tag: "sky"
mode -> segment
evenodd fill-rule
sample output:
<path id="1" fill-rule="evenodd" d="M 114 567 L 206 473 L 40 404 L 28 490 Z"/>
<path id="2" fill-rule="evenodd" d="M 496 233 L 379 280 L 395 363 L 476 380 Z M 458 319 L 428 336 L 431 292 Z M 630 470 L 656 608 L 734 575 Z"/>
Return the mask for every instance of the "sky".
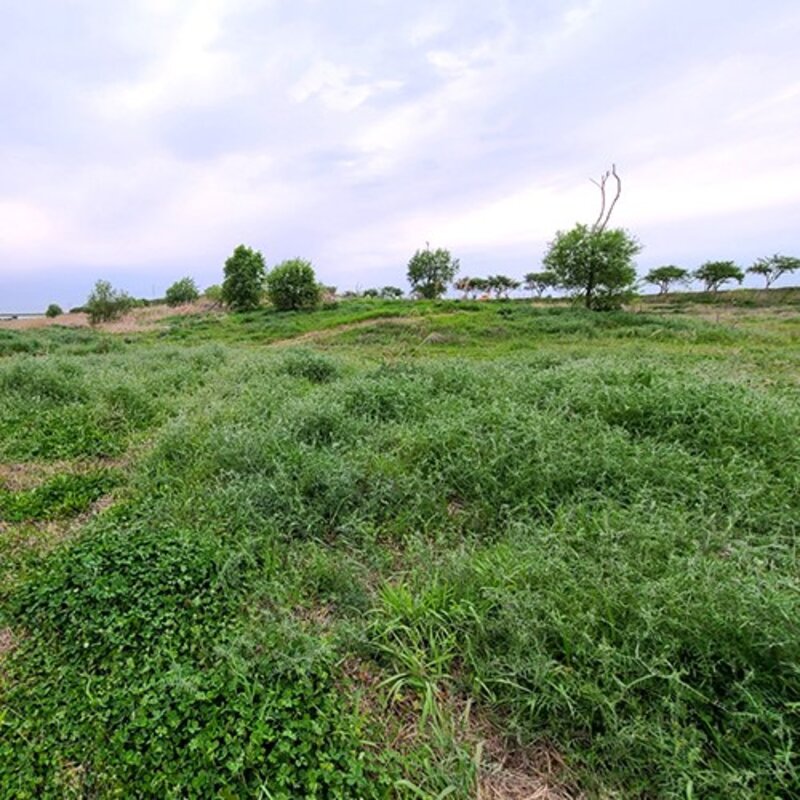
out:
<path id="1" fill-rule="evenodd" d="M 100 277 L 139 297 L 156 297 L 182 276 L 192 276 L 201 288 L 221 281 L 224 261 L 240 242 L 261 250 L 269 266 L 292 257 L 310 258 L 321 281 L 345 291 L 389 284 L 406 287 L 406 262 L 419 247 L 446 247 L 461 261 L 461 275 L 508 274 L 517 278 L 538 268 L 554 233 L 597 217 L 600 193 L 591 182 L 615 162 L 624 188 L 610 224 L 628 229 L 645 246 L 637 262 L 640 273 L 666 263 L 693 269 L 706 260 L 732 259 L 744 267 L 773 252 L 800 256 L 800 8 L 798 0 L 162 0 L 0 0 L 0 311 L 37 311 L 54 301 L 66 307 L 81 304 Z"/>

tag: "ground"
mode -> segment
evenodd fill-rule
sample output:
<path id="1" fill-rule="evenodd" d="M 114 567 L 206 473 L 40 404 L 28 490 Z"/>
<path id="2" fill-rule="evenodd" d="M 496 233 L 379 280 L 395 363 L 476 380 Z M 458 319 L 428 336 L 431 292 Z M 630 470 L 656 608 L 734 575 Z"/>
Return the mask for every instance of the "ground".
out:
<path id="1" fill-rule="evenodd" d="M 553 303 L 350 301 L 310 313 L 260 311 L 231 315 L 204 308 L 152 309 L 106 329 L 0 326 L 0 797 L 453 797 L 504 798 L 797 797 L 800 616 L 796 553 L 800 515 L 800 319 L 796 290 L 715 298 L 663 298 L 604 315 Z"/>

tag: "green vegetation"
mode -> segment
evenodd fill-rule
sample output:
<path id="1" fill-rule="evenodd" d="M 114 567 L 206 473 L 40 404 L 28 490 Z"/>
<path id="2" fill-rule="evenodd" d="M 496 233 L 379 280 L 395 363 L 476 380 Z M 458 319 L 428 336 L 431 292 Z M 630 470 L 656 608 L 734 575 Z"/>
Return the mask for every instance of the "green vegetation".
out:
<path id="1" fill-rule="evenodd" d="M 575 307 L 518 302 L 353 300 L 307 312 L 260 309 L 246 313 L 175 317 L 163 331 L 115 338 L 92 331 L 0 332 L 0 797 L 429 798 L 491 796 L 492 780 L 535 779 L 535 753 L 547 752 L 566 765 L 551 781 L 589 797 L 793 797 L 800 782 L 798 521 L 800 517 L 800 405 L 797 400 L 800 328 L 796 294 L 773 290 L 726 324 L 654 303 L 654 313 L 591 313 Z"/>
<path id="2" fill-rule="evenodd" d="M 199 298 L 199 291 L 195 282 L 191 277 L 185 277 L 173 283 L 167 290 L 165 298 L 168 305 L 175 306 L 193 302 Z"/>
<path id="3" fill-rule="evenodd" d="M 88 314 L 91 325 L 101 322 L 106 322 L 117 318 L 134 306 L 134 299 L 125 292 L 114 289 L 109 281 L 103 280 L 98 280 L 89 296 L 83 309 Z"/>
<path id="4" fill-rule="evenodd" d="M 785 274 L 790 274 L 800 269 L 800 259 L 793 257 L 774 254 L 773 256 L 758 259 L 754 264 L 747 269 L 747 273 L 755 274 L 759 275 L 765 279 L 765 288 L 769 289 L 774 282 Z"/>
<path id="5" fill-rule="evenodd" d="M 732 280 L 741 284 L 744 278 L 744 272 L 732 261 L 710 261 L 705 263 L 695 270 L 693 274 L 694 278 L 704 283 L 706 292 L 712 292 L 716 293 L 723 284 Z"/>
<path id="6" fill-rule="evenodd" d="M 436 299 L 442 295 L 459 270 L 459 260 L 453 258 L 448 250 L 441 248 L 432 251 L 426 246 L 426 250 L 417 250 L 408 263 L 407 278 L 415 294 L 421 299 Z"/>
<path id="7" fill-rule="evenodd" d="M 266 279 L 266 287 L 268 298 L 275 308 L 282 311 L 295 310 L 309 310 L 317 307 L 321 301 L 322 289 L 317 280 L 311 263 L 302 259 L 292 259 L 279 264 L 268 273 Z"/>
<path id="8" fill-rule="evenodd" d="M 233 254 L 226 260 L 224 268 L 224 280 L 222 286 L 221 296 L 224 303 L 231 309 L 235 311 L 247 311 L 257 308 L 261 302 L 265 273 L 265 263 L 261 253 L 243 245 L 239 245 L 235 249 Z"/>
<path id="9" fill-rule="evenodd" d="M 650 270 L 644 278 L 645 282 L 659 287 L 659 294 L 665 295 L 669 292 L 670 286 L 676 283 L 686 283 L 689 278 L 688 270 L 672 265 L 664 265 Z"/>
<path id="10" fill-rule="evenodd" d="M 532 272 L 525 275 L 525 281 L 524 285 L 526 290 L 535 292 L 538 297 L 541 297 L 545 290 L 558 288 L 559 284 L 558 278 L 553 272 L 547 271 L 541 272 Z"/>
<path id="11" fill-rule="evenodd" d="M 568 231 L 557 233 L 543 260 L 544 265 L 555 277 L 558 284 L 583 299 L 587 309 L 606 310 L 620 307 L 631 295 L 636 278 L 636 273 L 633 259 L 641 250 L 641 245 L 632 236 L 622 229 L 591 228 L 581 223 Z"/>
<path id="12" fill-rule="evenodd" d="M 63 314 L 63 310 L 58 304 L 52 303 L 48 305 L 45 314 L 45 316 L 49 318 L 54 318 L 59 316 Z"/>

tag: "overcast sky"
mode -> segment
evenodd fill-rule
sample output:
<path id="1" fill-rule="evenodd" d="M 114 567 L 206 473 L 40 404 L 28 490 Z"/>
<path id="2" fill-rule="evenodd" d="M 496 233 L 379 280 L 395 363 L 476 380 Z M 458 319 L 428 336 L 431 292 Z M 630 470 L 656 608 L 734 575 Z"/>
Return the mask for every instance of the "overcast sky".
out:
<path id="1" fill-rule="evenodd" d="M 201 287 L 220 282 L 224 260 L 239 242 L 259 248 L 270 265 L 295 255 L 311 259 L 321 280 L 341 289 L 389 284 L 405 286 L 406 261 L 419 246 L 448 247 L 461 261 L 463 275 L 503 272 L 517 277 L 537 268 L 554 231 L 595 219 L 599 192 L 589 181 L 616 161 L 624 190 L 612 222 L 635 233 L 645 246 L 638 263 L 640 271 L 669 262 L 692 268 L 707 259 L 734 259 L 744 266 L 775 251 L 800 256 L 800 4 L 794 0 L 181 0 L 0 0 L 0 310 L 37 310 L 53 300 L 67 307 L 82 302 L 98 277 L 139 296 L 161 295 L 172 281 L 191 274 Z"/>

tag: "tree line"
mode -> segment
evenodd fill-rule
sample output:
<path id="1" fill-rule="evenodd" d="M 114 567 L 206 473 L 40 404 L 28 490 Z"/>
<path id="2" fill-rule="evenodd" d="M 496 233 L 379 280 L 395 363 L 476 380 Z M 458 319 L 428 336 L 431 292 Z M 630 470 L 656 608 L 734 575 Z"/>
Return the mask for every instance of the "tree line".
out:
<path id="1" fill-rule="evenodd" d="M 625 229 L 607 227 L 621 194 L 622 182 L 615 165 L 593 182 L 601 192 L 598 218 L 590 225 L 579 223 L 569 230 L 557 232 L 543 259 L 543 271 L 527 273 L 522 281 L 500 274 L 483 277 L 457 277 L 460 262 L 445 248 L 431 249 L 429 244 L 414 253 L 407 265 L 407 278 L 414 296 L 424 299 L 440 298 L 451 285 L 466 298 L 492 295 L 503 299 L 522 286 L 540 297 L 548 290 L 564 290 L 593 310 L 617 308 L 632 298 L 638 287 L 634 258 L 642 249 L 640 242 Z M 240 244 L 225 262 L 223 283 L 205 290 L 206 297 L 224 304 L 234 312 L 256 309 L 265 297 L 278 310 L 314 309 L 326 294 L 335 294 L 335 288 L 320 285 L 310 262 L 301 258 L 289 259 L 268 270 L 261 252 Z M 693 271 L 674 265 L 664 265 L 650 270 L 643 278 L 644 282 L 658 287 L 660 295 L 666 295 L 675 285 L 687 285 L 693 280 L 702 282 L 706 291 L 715 293 L 728 281 L 743 282 L 746 272 L 764 278 L 766 290 L 782 276 L 800 269 L 800 259 L 777 254 L 758 260 L 744 271 L 734 261 L 708 261 Z M 97 282 L 84 307 L 92 324 L 118 316 L 138 302 L 125 293 L 114 290 L 109 281 Z M 201 296 L 193 279 L 185 276 L 167 289 L 165 302 L 173 306 L 196 301 Z M 403 297 L 400 287 L 386 286 L 362 291 L 360 296 L 390 299 Z M 50 317 L 63 313 L 57 305 L 51 304 L 46 313 Z"/>

